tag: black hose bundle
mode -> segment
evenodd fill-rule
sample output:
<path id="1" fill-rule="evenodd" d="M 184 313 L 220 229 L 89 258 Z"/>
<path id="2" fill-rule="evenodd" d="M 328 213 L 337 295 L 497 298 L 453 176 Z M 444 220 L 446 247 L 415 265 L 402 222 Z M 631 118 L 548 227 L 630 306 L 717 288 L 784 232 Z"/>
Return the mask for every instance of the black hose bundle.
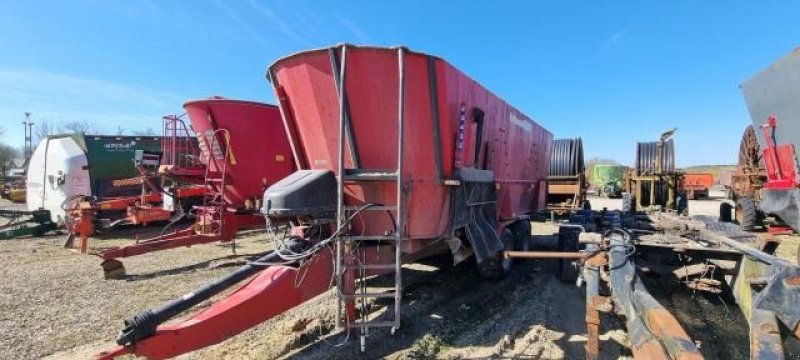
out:
<path id="1" fill-rule="evenodd" d="M 585 171 L 584 161 L 584 157 L 581 137 L 571 139 L 560 139 L 554 140 L 552 144 L 549 173 L 550 177 L 567 176 L 576 176 L 581 174 Z"/>
<path id="2" fill-rule="evenodd" d="M 658 140 L 653 142 L 643 142 L 637 143 L 636 164 L 636 170 L 638 175 L 648 175 L 655 174 L 658 168 L 657 164 L 658 158 L 659 144 Z M 675 169 L 675 163 L 674 142 L 672 138 L 663 143 L 663 155 L 661 159 L 661 173 L 673 173 Z"/>

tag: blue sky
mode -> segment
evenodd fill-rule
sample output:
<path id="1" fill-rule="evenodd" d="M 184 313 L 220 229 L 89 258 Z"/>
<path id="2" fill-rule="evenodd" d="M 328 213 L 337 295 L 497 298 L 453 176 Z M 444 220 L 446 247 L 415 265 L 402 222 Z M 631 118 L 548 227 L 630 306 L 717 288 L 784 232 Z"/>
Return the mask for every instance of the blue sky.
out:
<path id="1" fill-rule="evenodd" d="M 246 0 L 186 1 L 122 0 L 36 1 L 4 1 L 0 15 L 0 124 L 5 130 L 2 142 L 21 145 L 23 112 L 32 111 L 34 121 L 45 119 L 53 121 L 90 120 L 110 133 L 160 127 L 160 115 L 179 112 L 184 100 L 215 95 L 272 102 L 273 97 L 263 72 L 278 57 L 300 50 L 343 42 L 359 44 L 399 45 L 442 56 L 560 137 L 583 136 L 587 154 L 632 163 L 636 140 L 654 140 L 662 130 L 677 126 L 678 165 L 734 163 L 743 128 L 750 120 L 737 85 L 800 44 L 800 1 L 528 1 L 524 2 L 350 1 L 323 2 Z"/>

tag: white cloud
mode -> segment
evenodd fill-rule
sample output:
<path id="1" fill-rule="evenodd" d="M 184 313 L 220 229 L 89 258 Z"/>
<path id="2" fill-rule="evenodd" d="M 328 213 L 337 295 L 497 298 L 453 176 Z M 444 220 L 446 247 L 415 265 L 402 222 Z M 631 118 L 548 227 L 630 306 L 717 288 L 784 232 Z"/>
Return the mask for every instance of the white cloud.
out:
<path id="1" fill-rule="evenodd" d="M 0 117 L 2 126 L 5 130 L 2 141 L 11 144 L 21 144 L 23 131 L 21 122 L 24 118 L 24 112 L 31 112 L 33 121 L 45 119 L 52 121 L 63 121 L 86 120 L 96 123 L 104 132 L 115 133 L 119 127 L 128 131 L 149 128 L 160 128 L 162 115 L 181 111 L 181 105 L 186 98 L 177 94 L 157 89 L 124 85 L 102 80 L 90 79 L 63 74 L 31 70 L 7 69 L 0 69 Z"/>
<path id="2" fill-rule="evenodd" d="M 352 33 L 355 37 L 359 44 L 363 45 L 371 43 L 367 35 L 358 25 L 348 18 L 339 16 L 338 19 L 340 23 Z"/>
<path id="3" fill-rule="evenodd" d="M 619 44 L 628 36 L 628 30 L 626 26 L 608 36 L 603 42 L 603 48 L 609 48 Z"/>
<path id="4" fill-rule="evenodd" d="M 234 28 L 238 30 L 241 34 L 258 42 L 264 47 L 268 47 L 271 45 L 265 36 L 244 19 L 241 15 L 238 10 L 229 4 L 224 0 L 217 0 L 213 3 L 227 15 L 229 19 L 233 21 Z"/>
<path id="5" fill-rule="evenodd" d="M 313 46 L 312 42 L 307 37 L 302 34 L 306 31 L 315 31 L 312 29 L 307 29 L 303 31 L 294 28 L 287 22 L 282 19 L 282 17 L 269 7 L 265 6 L 254 0 L 249 0 L 248 2 L 250 7 L 267 19 L 285 35 L 290 39 L 304 46 Z M 308 26 L 307 22 L 304 26 Z"/>

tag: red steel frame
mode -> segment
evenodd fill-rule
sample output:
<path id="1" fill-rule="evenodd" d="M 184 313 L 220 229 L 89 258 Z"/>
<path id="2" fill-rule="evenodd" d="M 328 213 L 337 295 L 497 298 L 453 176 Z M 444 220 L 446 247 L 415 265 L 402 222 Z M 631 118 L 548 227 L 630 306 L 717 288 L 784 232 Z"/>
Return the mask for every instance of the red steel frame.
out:
<path id="1" fill-rule="evenodd" d="M 767 172 L 768 180 L 764 187 L 765 190 L 788 190 L 798 187 L 797 171 L 795 163 L 796 159 L 796 152 L 793 144 L 786 144 L 776 145 L 774 139 L 774 133 L 777 126 L 777 120 L 775 116 L 770 116 L 766 124 L 762 125 L 762 130 L 767 147 L 763 151 L 763 157 Z"/>
<path id="2" fill-rule="evenodd" d="M 287 266 L 272 266 L 265 269 L 244 285 L 227 297 L 189 319 L 176 323 L 159 327 L 155 335 L 128 346 L 119 346 L 96 355 L 95 359 L 111 359 L 127 354 L 134 354 L 147 357 L 152 360 L 169 358 L 221 342 L 236 334 L 251 328 L 325 292 L 334 284 L 332 280 L 333 274 L 332 252 L 323 250 L 299 268 Z M 351 257 L 350 262 L 353 266 L 359 261 L 364 261 L 369 264 L 389 264 L 393 256 L 393 246 L 379 246 L 365 249 L 359 255 Z M 348 270 L 345 275 L 352 287 L 349 292 L 355 292 L 355 270 Z M 388 273 L 388 270 L 367 269 L 368 275 L 380 275 Z M 348 316 L 355 317 L 355 304 L 349 304 L 347 310 Z"/>

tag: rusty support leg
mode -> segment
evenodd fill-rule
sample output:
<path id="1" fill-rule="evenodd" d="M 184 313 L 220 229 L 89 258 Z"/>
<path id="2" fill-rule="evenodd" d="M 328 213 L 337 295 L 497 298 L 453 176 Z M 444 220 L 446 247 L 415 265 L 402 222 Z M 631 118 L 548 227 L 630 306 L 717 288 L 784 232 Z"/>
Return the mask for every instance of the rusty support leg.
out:
<path id="1" fill-rule="evenodd" d="M 599 268 L 595 266 L 585 266 L 584 275 L 586 283 L 586 318 L 587 332 L 586 355 L 586 360 L 596 360 L 599 355 L 599 345 L 600 315 L 597 306 L 600 300 L 599 291 L 600 281 Z"/>

